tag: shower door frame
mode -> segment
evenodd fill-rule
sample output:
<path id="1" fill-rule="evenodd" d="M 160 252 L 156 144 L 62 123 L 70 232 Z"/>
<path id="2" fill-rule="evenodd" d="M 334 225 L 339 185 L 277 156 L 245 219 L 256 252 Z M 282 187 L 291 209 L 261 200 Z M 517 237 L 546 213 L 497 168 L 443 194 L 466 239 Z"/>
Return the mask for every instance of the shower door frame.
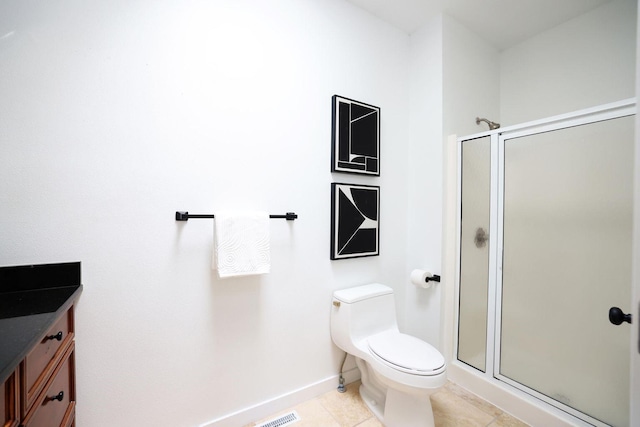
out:
<path id="1" fill-rule="evenodd" d="M 636 99 L 632 98 L 618 102 L 505 128 L 458 138 L 456 142 L 457 156 L 456 243 L 455 296 L 453 351 L 451 362 L 454 366 L 481 377 L 486 381 L 502 387 L 506 384 L 508 390 L 531 402 L 531 398 L 546 403 L 550 412 L 562 419 L 585 426 L 608 426 L 602 422 L 500 374 L 500 347 L 501 325 L 498 320 L 501 316 L 503 251 L 504 161 L 504 149 L 506 140 L 580 126 L 635 115 L 636 111 Z M 489 256 L 487 316 L 485 372 L 473 367 L 458 359 L 459 310 L 460 306 L 461 247 L 460 243 L 462 226 L 461 206 L 462 200 L 462 150 L 463 142 L 486 137 L 490 137 L 490 191 Z"/>

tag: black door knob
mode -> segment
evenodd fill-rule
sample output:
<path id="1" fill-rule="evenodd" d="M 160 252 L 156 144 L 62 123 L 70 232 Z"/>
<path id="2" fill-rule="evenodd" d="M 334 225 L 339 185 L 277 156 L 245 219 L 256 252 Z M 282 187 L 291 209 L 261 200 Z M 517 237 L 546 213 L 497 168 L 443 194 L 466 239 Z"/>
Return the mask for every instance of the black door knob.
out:
<path id="1" fill-rule="evenodd" d="M 620 308 L 616 307 L 612 307 L 609 311 L 609 319 L 611 323 L 615 325 L 619 325 L 623 323 L 623 322 L 632 323 L 632 314 L 625 314 Z"/>

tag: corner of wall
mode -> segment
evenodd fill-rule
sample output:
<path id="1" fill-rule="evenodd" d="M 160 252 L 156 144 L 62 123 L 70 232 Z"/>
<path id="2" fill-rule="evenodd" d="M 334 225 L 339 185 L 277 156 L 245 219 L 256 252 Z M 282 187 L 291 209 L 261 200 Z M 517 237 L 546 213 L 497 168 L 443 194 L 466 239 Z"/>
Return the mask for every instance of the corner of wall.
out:
<path id="1" fill-rule="evenodd" d="M 407 252 L 405 273 L 407 290 L 404 300 L 404 311 L 400 326 L 407 332 L 437 346 L 439 335 L 440 288 L 436 285 L 428 289 L 419 289 L 411 284 L 409 280 L 410 271 L 417 268 L 425 269 L 439 273 L 441 261 L 441 242 L 442 146 L 441 148 L 443 118 L 442 113 L 442 54 L 442 15 L 437 15 L 410 36 L 409 85 L 409 155 L 407 161 L 407 184 L 408 192 L 407 215 Z"/>

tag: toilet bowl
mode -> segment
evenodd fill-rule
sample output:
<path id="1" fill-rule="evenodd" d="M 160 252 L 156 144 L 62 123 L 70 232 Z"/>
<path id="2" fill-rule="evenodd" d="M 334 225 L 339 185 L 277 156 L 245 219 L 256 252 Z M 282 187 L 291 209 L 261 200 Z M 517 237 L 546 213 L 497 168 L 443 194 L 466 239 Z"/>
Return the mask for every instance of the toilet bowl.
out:
<path id="1" fill-rule="evenodd" d="M 354 356 L 361 375 L 360 395 L 369 408 L 386 427 L 434 427 L 434 421 L 429 397 L 446 383 L 446 368 L 444 358 L 440 352 L 429 344 L 415 337 L 400 333 L 397 324 L 393 290 L 385 285 L 375 283 L 336 291 L 333 295 L 331 318 L 331 336 L 335 344 L 344 351 Z"/>

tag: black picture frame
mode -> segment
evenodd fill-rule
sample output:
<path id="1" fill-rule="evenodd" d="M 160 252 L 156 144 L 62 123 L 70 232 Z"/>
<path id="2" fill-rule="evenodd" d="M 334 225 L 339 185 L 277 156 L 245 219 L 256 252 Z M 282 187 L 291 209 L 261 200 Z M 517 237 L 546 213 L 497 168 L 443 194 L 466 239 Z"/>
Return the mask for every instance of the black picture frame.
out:
<path id="1" fill-rule="evenodd" d="M 379 256 L 380 232 L 380 186 L 375 186 L 340 183 L 331 183 L 331 245 L 330 260 L 372 256 Z"/>
<path id="2" fill-rule="evenodd" d="M 376 176 L 380 176 L 380 108 L 372 105 L 337 95 L 333 95 L 332 100 L 332 156 L 331 171 Z"/>

